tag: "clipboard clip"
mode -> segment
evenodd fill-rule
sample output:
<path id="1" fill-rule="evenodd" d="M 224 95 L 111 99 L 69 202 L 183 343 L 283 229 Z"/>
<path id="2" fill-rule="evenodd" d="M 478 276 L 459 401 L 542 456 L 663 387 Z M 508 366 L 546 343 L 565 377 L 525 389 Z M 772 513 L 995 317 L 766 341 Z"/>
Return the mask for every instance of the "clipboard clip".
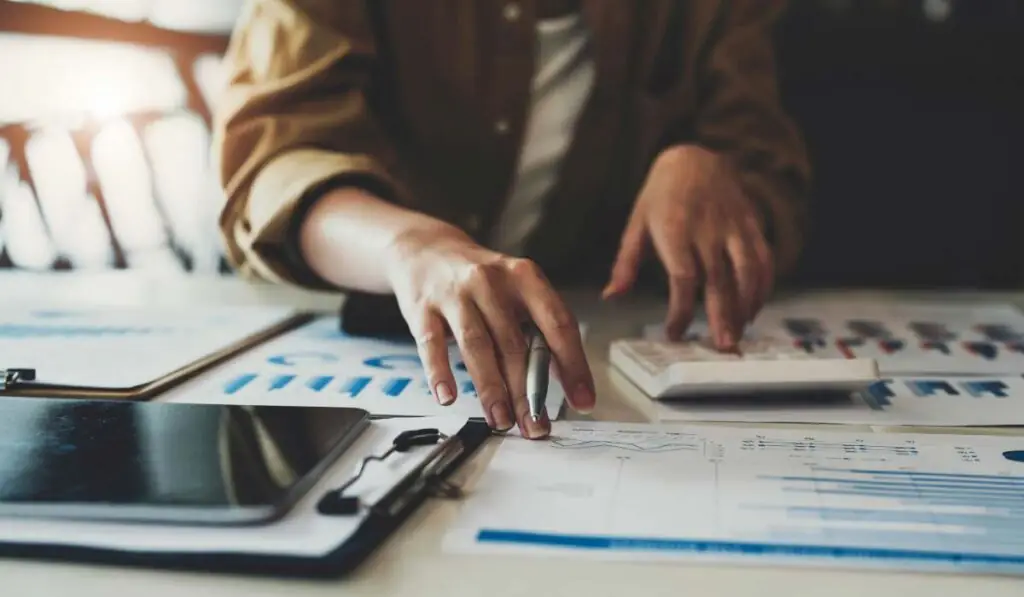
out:
<path id="1" fill-rule="evenodd" d="M 36 377 L 36 370 L 31 368 L 14 368 L 10 369 L 0 369 L 0 391 L 6 390 L 12 386 L 18 385 L 23 382 L 28 382 L 35 381 Z"/>
<path id="2" fill-rule="evenodd" d="M 371 455 L 364 458 L 357 472 L 343 484 L 325 494 L 317 504 L 317 510 L 324 515 L 356 515 L 362 508 L 364 503 L 357 497 L 344 495 L 346 491 L 362 477 L 368 464 L 374 461 L 384 461 L 393 454 L 407 452 L 417 446 L 436 445 L 435 449 L 415 468 L 404 477 L 375 504 L 369 508 L 376 513 L 390 516 L 401 510 L 410 500 L 425 494 L 435 497 L 457 498 L 462 496 L 462 489 L 444 480 L 451 463 L 464 453 L 464 445 L 458 437 L 445 435 L 436 429 L 418 429 L 402 432 L 396 436 L 390 448 L 381 455 Z"/>

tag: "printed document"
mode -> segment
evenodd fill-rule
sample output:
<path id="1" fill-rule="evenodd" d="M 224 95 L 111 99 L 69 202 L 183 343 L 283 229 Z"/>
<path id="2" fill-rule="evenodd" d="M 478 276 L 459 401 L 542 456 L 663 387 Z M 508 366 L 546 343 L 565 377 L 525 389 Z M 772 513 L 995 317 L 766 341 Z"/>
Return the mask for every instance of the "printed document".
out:
<path id="1" fill-rule="evenodd" d="M 660 401 L 650 405 L 652 417 L 662 422 L 703 421 L 770 423 L 800 423 L 952 426 L 1024 425 L 1024 314 L 1009 305 L 959 305 L 947 303 L 799 299 L 767 306 L 746 331 L 747 339 L 783 338 L 815 355 L 875 359 L 883 378 L 866 390 L 849 395 L 787 395 Z M 638 389 L 616 371 L 610 378 L 623 393 L 638 393 Z M 644 327 L 644 338 L 663 339 L 663 326 L 654 324 Z M 688 332 L 693 338 L 706 335 L 707 323 L 698 320 Z"/>
<path id="2" fill-rule="evenodd" d="M 35 368 L 40 383 L 119 389 L 146 384 L 232 345 L 285 320 L 293 314 L 293 310 L 274 307 L 232 307 L 169 308 L 6 309 L 0 316 L 0 368 Z"/>
<path id="3" fill-rule="evenodd" d="M 1020 512 L 1024 510 L 1024 438 L 803 431 L 568 422 L 557 422 L 548 442 L 507 436 L 465 503 L 444 544 L 447 551 L 466 553 L 515 554 L 643 561 L 713 560 L 774 564 L 862 566 L 952 572 L 1024 573 L 1024 535 Z"/>
<path id="4" fill-rule="evenodd" d="M 652 419 L 662 422 L 812 423 L 860 425 L 961 427 L 1024 425 L 1024 377 L 993 377 L 895 376 L 877 382 L 864 391 L 850 394 L 785 394 L 647 401 Z M 616 371 L 610 377 L 615 387 L 623 393 L 636 394 L 640 391 Z"/>
<path id="5" fill-rule="evenodd" d="M 965 305 L 879 301 L 827 301 L 805 299 L 768 305 L 746 331 L 748 338 L 783 337 L 811 353 L 826 357 L 867 358 L 876 359 L 881 375 L 1019 375 L 1024 369 L 1024 314 L 1009 305 Z M 649 325 L 644 330 L 644 336 L 653 339 L 664 338 L 663 325 Z M 706 323 L 698 322 L 687 332 L 692 336 L 706 334 Z"/>
<path id="6" fill-rule="evenodd" d="M 457 386 L 455 403 L 443 407 L 435 399 L 426 380 L 423 367 L 413 343 L 381 340 L 349 336 L 340 331 L 338 317 L 326 316 L 267 343 L 224 365 L 170 391 L 161 399 L 178 402 L 271 405 L 344 406 L 364 409 L 375 415 L 413 416 L 455 415 L 481 418 L 483 414 L 475 387 L 455 344 L 451 344 L 449 358 Z M 565 392 L 552 374 L 547 403 L 549 417 L 556 420 L 565 400 Z"/>

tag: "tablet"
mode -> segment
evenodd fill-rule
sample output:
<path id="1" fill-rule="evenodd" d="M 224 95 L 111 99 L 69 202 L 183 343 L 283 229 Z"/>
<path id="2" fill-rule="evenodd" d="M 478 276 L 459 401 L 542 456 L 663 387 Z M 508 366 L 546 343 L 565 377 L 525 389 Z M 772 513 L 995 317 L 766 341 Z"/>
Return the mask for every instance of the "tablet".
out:
<path id="1" fill-rule="evenodd" d="M 31 398 L 0 398 L 0 516 L 15 516 L 183 524 L 238 525 L 264 523 L 283 516 L 306 493 L 369 424 L 369 414 L 362 409 L 70 400 Z"/>

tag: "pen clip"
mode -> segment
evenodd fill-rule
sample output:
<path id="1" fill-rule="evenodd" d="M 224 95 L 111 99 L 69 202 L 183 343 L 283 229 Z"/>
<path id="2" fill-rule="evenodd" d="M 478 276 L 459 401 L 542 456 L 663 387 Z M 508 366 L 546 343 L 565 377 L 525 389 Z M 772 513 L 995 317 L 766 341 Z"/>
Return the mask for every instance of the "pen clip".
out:
<path id="1" fill-rule="evenodd" d="M 0 391 L 4 391 L 10 387 L 23 382 L 35 381 L 36 377 L 36 370 L 31 368 L 12 368 L 8 369 L 0 369 Z"/>

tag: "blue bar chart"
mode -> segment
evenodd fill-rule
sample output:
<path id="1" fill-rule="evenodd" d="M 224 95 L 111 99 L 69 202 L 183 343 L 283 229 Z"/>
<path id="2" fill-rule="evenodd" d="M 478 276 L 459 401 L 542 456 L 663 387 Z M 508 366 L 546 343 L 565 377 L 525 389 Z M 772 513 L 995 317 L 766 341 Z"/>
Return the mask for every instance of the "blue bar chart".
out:
<path id="1" fill-rule="evenodd" d="M 323 317 L 248 352 L 226 366 L 171 391 L 165 398 L 170 401 L 274 405 L 341 406 L 363 408 L 374 414 L 405 416 L 448 415 L 456 414 L 474 417 L 484 417 L 477 391 L 455 345 L 450 347 L 449 360 L 455 382 L 456 402 L 446 406 L 440 404 L 429 386 L 415 344 L 409 342 L 351 337 L 337 332 L 337 318 Z M 547 405 L 550 417 L 557 420 L 565 399 L 564 392 L 557 381 L 552 383 Z"/>
<path id="2" fill-rule="evenodd" d="M 626 424 L 562 422 L 555 425 L 549 444 L 503 442 L 492 463 L 500 475 L 480 478 L 476 490 L 491 501 L 466 507 L 447 540 L 454 550 L 509 554 L 586 556 L 622 560 L 740 559 L 772 565 L 787 563 L 956 572 L 994 572 L 1024 575 L 1024 438 L 816 431 L 812 437 L 791 429 L 756 432 L 745 428 L 668 426 L 645 430 Z"/>
<path id="3" fill-rule="evenodd" d="M 805 542 L 856 547 L 885 546 L 912 554 L 931 553 L 934 560 L 945 557 L 951 561 L 971 554 L 1015 556 L 1019 565 L 1024 565 L 1024 476 L 1018 476 L 868 469 L 812 468 L 807 475 L 760 476 L 761 480 L 779 484 L 781 491 L 789 495 L 793 503 L 769 506 L 749 504 L 749 508 L 767 513 L 773 509 L 778 517 L 771 526 L 770 536 L 788 543 Z M 956 554 L 942 555 L 942 546 L 956 549 Z M 960 457 L 965 463 L 973 458 L 969 451 Z"/>

